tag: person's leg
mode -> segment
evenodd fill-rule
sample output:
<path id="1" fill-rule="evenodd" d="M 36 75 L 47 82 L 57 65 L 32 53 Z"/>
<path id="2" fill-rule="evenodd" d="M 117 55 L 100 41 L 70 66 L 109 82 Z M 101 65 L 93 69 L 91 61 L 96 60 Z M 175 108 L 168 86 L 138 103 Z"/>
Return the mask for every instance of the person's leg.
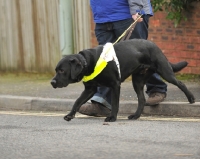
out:
<path id="1" fill-rule="evenodd" d="M 99 45 L 103 45 L 107 43 L 107 42 L 111 42 L 115 41 L 116 37 L 115 33 L 113 31 L 113 24 L 111 23 L 97 23 L 95 26 L 95 35 L 97 39 Z"/>
<path id="2" fill-rule="evenodd" d="M 148 29 L 149 17 L 151 16 L 147 15 L 143 15 L 142 18 L 143 16 L 143 20 L 142 22 L 138 22 L 136 23 L 133 31 L 132 32 L 130 37 L 128 38 L 131 39 L 147 39 L 148 37 Z M 121 34 L 135 21 L 131 18 L 129 19 L 128 19 L 116 22 L 114 24 L 115 33 L 117 37 L 121 36 Z M 121 27 L 122 26 L 124 27 Z"/>
<path id="3" fill-rule="evenodd" d="M 131 17 L 130 19 L 120 20 L 122 21 L 117 21 L 112 23 L 100 24 L 96 24 L 95 31 L 96 38 L 100 45 L 103 44 L 105 44 L 107 42 L 115 42 L 115 40 L 122 35 L 127 28 L 133 23 L 133 19 Z M 91 99 L 91 102 L 94 103 L 99 103 L 105 106 L 109 109 L 111 109 L 111 92 L 110 88 L 101 86 L 103 87 L 98 87 L 97 91 Z M 144 38 L 146 39 L 148 35 L 148 20 L 149 16 L 146 16 L 146 18 L 144 18 L 144 22 L 140 24 L 137 24 L 134 31 L 130 38 Z M 91 106 L 90 108 L 93 110 L 94 110 Z M 89 109 L 86 110 L 89 111 Z M 82 109 L 84 108 L 83 106 Z"/>
<path id="4" fill-rule="evenodd" d="M 154 73 L 150 78 L 148 81 L 148 83 L 146 83 L 146 87 L 147 87 L 146 93 L 149 95 L 152 93 L 156 92 L 165 93 L 167 92 L 167 84 L 162 81 L 160 77 L 157 73 Z"/>
<path id="5" fill-rule="evenodd" d="M 154 73 L 151 77 L 146 84 L 147 90 L 146 92 L 149 96 L 148 100 L 146 101 L 146 105 L 154 105 L 158 104 L 163 101 L 166 96 L 167 88 L 167 84 L 163 82 L 159 75 L 156 73 Z M 134 29 L 131 37 L 129 38 L 136 38 L 147 39 L 148 37 L 148 28 L 149 16 L 147 15 L 145 16 L 143 16 L 143 22 L 137 23 Z"/>
<path id="6" fill-rule="evenodd" d="M 113 24 L 111 23 L 106 23 L 102 24 L 96 24 L 95 29 L 95 35 L 99 44 L 99 45 L 103 45 L 108 42 L 114 42 L 116 40 L 116 36 L 113 30 Z M 102 86 L 97 88 L 97 93 L 95 93 L 91 100 L 93 103 L 96 102 L 100 103 L 110 109 L 111 109 L 111 93 L 110 88 Z"/>
<path id="7" fill-rule="evenodd" d="M 99 43 L 100 44 L 104 44 L 107 42 L 115 42 L 115 40 L 122 35 L 127 28 L 133 23 L 133 19 L 131 17 L 130 19 L 120 20 L 122 21 L 117 21 L 112 23 L 102 24 L 97 24 L 95 29 L 95 33 L 97 40 Z M 108 108 L 111 109 L 111 91 L 109 88 L 105 87 L 98 87 L 97 93 L 91 98 L 92 103 L 93 102 L 97 102 L 102 104 Z M 144 38 L 147 34 L 143 32 L 143 31 L 136 28 L 137 30 L 132 36 L 132 38 Z M 144 27 L 146 28 L 142 30 L 147 30 L 147 28 L 149 28 L 144 25 L 137 27 L 140 28 Z M 141 33 L 136 34 L 137 31 Z"/>
<path id="8" fill-rule="evenodd" d="M 110 88 L 102 86 L 97 88 L 97 91 L 91 99 L 92 104 L 85 104 L 80 107 L 79 112 L 79 113 L 92 116 L 107 116 L 110 114 L 111 106 L 111 92 Z M 95 34 L 99 45 L 102 45 L 108 42 L 113 42 L 116 40 L 116 36 L 113 30 L 113 24 L 111 23 L 104 23 L 102 24 L 96 24 L 95 30 Z"/>
<path id="9" fill-rule="evenodd" d="M 144 21 L 140 22 L 136 23 L 136 24 L 131 36 L 130 35 L 130 39 L 147 39 L 148 37 L 148 31 L 149 17 L 151 16 L 147 15 L 144 15 L 142 16 L 143 20 Z"/>
<path id="10" fill-rule="evenodd" d="M 151 106 L 156 105 L 163 101 L 166 97 L 167 88 L 167 84 L 163 82 L 159 75 L 156 73 L 154 73 L 150 78 L 146 84 L 147 89 L 146 93 L 147 93 L 149 97 L 146 102 L 147 107 L 148 106 Z"/>
<path id="11" fill-rule="evenodd" d="M 108 115 L 111 108 L 111 104 L 110 106 L 111 100 L 111 92 L 109 88 L 105 87 L 99 87 L 97 93 L 91 98 L 92 104 L 88 105 L 84 105 L 80 108 L 79 112 L 83 114 L 95 116 L 106 116 Z M 123 20 L 111 23 L 101 24 L 96 24 L 95 33 L 97 39 L 99 43 L 100 44 L 104 44 L 107 42 L 115 42 L 116 39 L 120 36 L 121 36 L 124 31 L 133 23 L 133 19 L 125 19 L 127 20 Z M 155 75 L 148 81 L 147 86 L 149 88 L 147 88 L 151 98 L 148 99 L 154 99 L 149 101 L 152 106 L 152 100 L 154 105 L 155 105 L 155 103 L 159 101 L 160 102 L 167 95 L 165 94 L 163 97 L 161 93 L 161 98 L 157 98 L 156 97 L 156 101 L 154 100 L 157 95 L 153 97 L 151 94 L 153 90 L 159 92 L 166 92 L 168 86 L 161 80 L 159 76 Z M 137 23 L 130 37 L 130 39 L 136 38 L 141 39 L 147 39 L 148 37 L 148 28 L 149 16 L 144 14 L 143 18 L 143 22 Z M 159 96 L 160 97 L 160 94 L 158 94 Z M 160 83 L 159 85 L 157 84 Z"/>
<path id="12" fill-rule="evenodd" d="M 111 108 L 111 92 L 110 88 L 106 87 L 98 87 L 97 91 L 91 99 L 92 104 L 84 104 L 79 110 L 79 112 L 86 115 L 97 116 L 107 116 L 108 112 L 110 112 Z M 95 31 L 96 38 L 100 45 L 103 44 L 105 44 L 107 42 L 115 42 L 119 36 L 121 36 L 124 31 L 133 23 L 133 19 L 131 18 L 132 19 L 128 19 L 115 22 L 111 23 L 100 24 L 96 24 Z"/>
<path id="13" fill-rule="evenodd" d="M 156 72 L 155 74 L 153 74 L 151 78 L 150 78 L 146 84 L 147 90 L 146 92 L 149 96 L 148 101 L 147 99 L 146 105 L 155 105 L 163 101 L 166 96 L 167 88 L 167 84 L 162 81 L 160 77 Z M 135 26 L 134 30 L 133 30 L 131 35 L 129 39 L 147 39 L 148 37 L 148 31 L 149 15 L 143 15 L 143 20 L 142 22 L 138 22 Z M 115 26 L 117 27 L 121 25 L 120 23 L 127 23 L 127 28 L 133 23 L 133 19 L 130 19 L 128 20 L 116 22 L 119 23 L 119 24 Z M 116 35 L 119 36 L 122 34 L 122 33 L 120 29 L 121 28 L 117 28 L 116 31 Z"/>

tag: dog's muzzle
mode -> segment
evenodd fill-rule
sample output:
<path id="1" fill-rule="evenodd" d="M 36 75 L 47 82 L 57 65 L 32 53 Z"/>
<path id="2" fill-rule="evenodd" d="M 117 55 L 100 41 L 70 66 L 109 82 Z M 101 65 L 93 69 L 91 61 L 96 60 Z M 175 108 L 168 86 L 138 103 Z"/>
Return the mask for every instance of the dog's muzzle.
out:
<path id="1" fill-rule="evenodd" d="M 53 88 L 57 88 L 57 85 L 56 80 L 52 80 L 51 83 L 51 84 Z"/>

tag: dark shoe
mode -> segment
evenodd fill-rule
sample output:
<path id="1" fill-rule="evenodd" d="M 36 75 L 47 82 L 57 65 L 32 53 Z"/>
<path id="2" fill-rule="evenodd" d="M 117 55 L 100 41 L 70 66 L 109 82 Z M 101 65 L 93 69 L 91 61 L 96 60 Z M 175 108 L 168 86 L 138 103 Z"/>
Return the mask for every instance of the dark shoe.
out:
<path id="1" fill-rule="evenodd" d="M 157 105 L 161 102 L 164 101 L 165 97 L 166 99 L 166 93 L 154 92 L 155 93 L 151 93 L 149 96 L 149 97 L 146 102 L 146 106 L 152 106 Z"/>
<path id="2" fill-rule="evenodd" d="M 89 104 L 88 103 L 81 106 L 79 110 L 79 113 L 90 116 L 101 117 L 108 117 L 110 114 L 111 110 L 106 107 L 103 105 L 99 103 L 95 103 L 97 102 Z"/>

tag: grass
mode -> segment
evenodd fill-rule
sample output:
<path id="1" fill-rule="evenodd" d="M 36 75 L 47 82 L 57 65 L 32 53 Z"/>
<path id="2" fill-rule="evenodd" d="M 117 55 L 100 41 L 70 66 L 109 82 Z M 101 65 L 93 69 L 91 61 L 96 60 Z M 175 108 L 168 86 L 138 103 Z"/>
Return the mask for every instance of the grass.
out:
<path id="1" fill-rule="evenodd" d="M 6 83 L 14 81 L 16 82 L 19 81 L 38 81 L 43 82 L 41 81 L 47 82 L 45 81 L 50 81 L 54 75 L 49 73 L 41 74 L 43 73 L 4 73 L 0 72 L 0 83 L 2 82 L 6 82 Z"/>
<path id="2" fill-rule="evenodd" d="M 196 82 L 200 84 L 200 75 L 188 74 L 176 74 L 176 78 L 181 81 Z M 126 79 L 128 81 L 130 81 L 131 80 L 131 76 Z"/>
<path id="3" fill-rule="evenodd" d="M 176 75 L 177 79 L 182 80 L 194 82 L 200 82 L 200 75 L 188 74 L 178 74 Z"/>
<path id="4" fill-rule="evenodd" d="M 45 81 L 43 82 L 49 81 L 53 78 L 54 74 L 50 73 L 8 73 L 0 72 L 0 83 L 3 82 L 12 82 L 13 80 L 18 81 L 41 81 L 39 82 Z M 186 74 L 176 74 L 177 79 L 183 81 L 197 82 L 200 83 L 200 75 Z M 131 80 L 131 77 L 130 77 L 126 80 Z"/>

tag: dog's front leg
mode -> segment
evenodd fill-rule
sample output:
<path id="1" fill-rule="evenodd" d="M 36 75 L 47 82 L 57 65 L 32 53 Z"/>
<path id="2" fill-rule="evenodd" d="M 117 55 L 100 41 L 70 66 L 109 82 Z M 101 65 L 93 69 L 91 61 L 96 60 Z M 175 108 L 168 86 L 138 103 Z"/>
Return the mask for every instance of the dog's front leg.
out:
<path id="1" fill-rule="evenodd" d="M 144 80 L 141 79 L 143 78 L 139 78 L 139 76 L 134 78 L 132 76 L 132 80 L 133 86 L 138 98 L 138 107 L 135 113 L 129 116 L 128 119 L 138 119 L 141 115 L 143 111 L 145 103 L 146 102 L 143 90 L 144 86 Z"/>
<path id="2" fill-rule="evenodd" d="M 114 84 L 111 88 L 111 105 L 112 107 L 110 116 L 105 119 L 105 122 L 112 122 L 116 121 L 117 117 L 117 114 L 119 109 L 119 105 L 120 89 L 120 83 L 116 83 L 118 84 Z"/>
<path id="3" fill-rule="evenodd" d="M 97 91 L 97 87 L 89 87 L 85 86 L 85 89 L 80 96 L 75 102 L 72 109 L 69 114 L 68 113 L 65 117 L 64 115 L 64 120 L 69 121 L 74 118 L 77 111 L 81 106 L 82 105 L 88 101 L 96 92 Z"/>

